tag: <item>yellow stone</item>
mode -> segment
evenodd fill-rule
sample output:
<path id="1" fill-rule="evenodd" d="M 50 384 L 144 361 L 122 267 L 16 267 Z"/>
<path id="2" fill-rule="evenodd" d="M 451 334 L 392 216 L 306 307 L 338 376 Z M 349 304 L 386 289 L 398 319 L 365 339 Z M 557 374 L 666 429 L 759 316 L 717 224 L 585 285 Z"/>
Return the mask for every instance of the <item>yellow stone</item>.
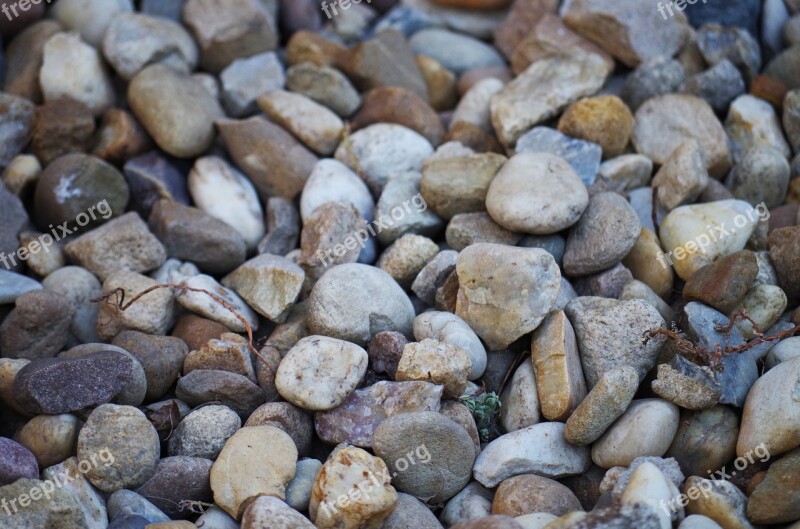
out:
<path id="1" fill-rule="evenodd" d="M 640 235 L 632 249 L 622 262 L 631 272 L 634 278 L 644 283 L 661 297 L 666 299 L 671 295 L 674 282 L 674 272 L 667 259 L 654 232 L 647 228 L 642 228 Z"/>

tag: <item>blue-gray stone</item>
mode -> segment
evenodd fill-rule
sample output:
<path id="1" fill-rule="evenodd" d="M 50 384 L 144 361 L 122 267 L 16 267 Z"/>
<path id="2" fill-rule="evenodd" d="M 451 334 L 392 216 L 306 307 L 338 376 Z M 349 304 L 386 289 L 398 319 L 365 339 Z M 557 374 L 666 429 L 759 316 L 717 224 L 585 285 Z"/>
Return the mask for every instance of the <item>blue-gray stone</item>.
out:
<path id="1" fill-rule="evenodd" d="M 686 80 L 681 88 L 682 92 L 694 95 L 703 99 L 716 111 L 721 113 L 727 110 L 730 104 L 735 98 L 744 93 L 746 89 L 744 80 L 740 72 L 727 58 L 703 72 L 697 74 Z"/>
<path id="2" fill-rule="evenodd" d="M 516 145 L 516 153 L 527 152 L 547 152 L 559 156 L 568 162 L 587 186 L 595 182 L 602 158 L 602 149 L 599 144 L 573 138 L 553 129 L 546 127 L 535 127 L 520 137 Z"/>
<path id="3" fill-rule="evenodd" d="M 552 255 L 559 266 L 562 266 L 563 258 L 565 251 L 566 241 L 563 236 L 556 234 L 550 235 L 528 235 L 523 237 L 517 245 L 524 248 L 539 248 L 543 249 Z"/>
<path id="4" fill-rule="evenodd" d="M 729 318 L 719 311 L 697 302 L 689 302 L 684 309 L 686 317 L 686 330 L 696 345 L 712 351 L 719 345 L 720 347 L 735 346 L 745 343 L 745 339 L 737 328 L 733 327 L 727 334 L 716 329 L 717 326 L 729 324 Z M 756 356 L 752 350 L 747 350 L 743 352 L 727 354 L 722 357 L 722 371 L 717 373 L 717 380 L 722 388 L 722 396 L 720 402 L 724 404 L 729 404 L 739 407 L 743 406 L 748 392 L 759 376 Z"/>
<path id="5" fill-rule="evenodd" d="M 749 33 L 737 27 L 725 27 L 718 24 L 706 24 L 697 33 L 697 43 L 701 54 L 708 65 L 716 65 L 726 59 L 732 62 L 740 71 L 746 81 L 750 82 L 759 73 L 762 63 L 761 51 L 757 40 Z"/>
<path id="6" fill-rule="evenodd" d="M 371 38 L 381 31 L 391 28 L 401 32 L 407 39 L 415 33 L 421 30 L 439 26 L 439 23 L 430 15 L 414 8 L 402 6 L 396 6 L 383 16 L 366 36 L 366 38 Z"/>
<path id="7" fill-rule="evenodd" d="M 31 291 L 42 289 L 41 283 L 23 275 L 6 270 L 0 269 L 0 305 L 9 304 L 13 304 L 19 296 Z"/>
<path id="8" fill-rule="evenodd" d="M 502 67 L 506 65 L 504 58 L 495 48 L 475 38 L 441 28 L 427 28 L 417 32 L 409 39 L 409 45 L 415 54 L 428 56 L 436 60 L 449 70 L 458 75 L 466 71 L 483 67 Z"/>
<path id="9" fill-rule="evenodd" d="M 699 27 L 708 23 L 716 23 L 727 26 L 735 26 L 746 29 L 756 38 L 758 34 L 758 23 L 760 19 L 761 0 L 703 0 L 686 6 L 685 13 L 694 27 Z"/>
<path id="10" fill-rule="evenodd" d="M 137 515 L 146 519 L 152 524 L 170 521 L 170 518 L 154 505 L 142 496 L 132 491 L 126 489 L 122 489 L 113 493 L 109 498 L 107 504 L 108 516 L 111 521 L 127 515 Z"/>
<path id="11" fill-rule="evenodd" d="M 161 198 L 168 198 L 180 204 L 189 205 L 190 201 L 185 173 L 180 170 L 179 162 L 157 151 L 153 151 L 147 154 L 129 160 L 124 166 L 124 175 L 129 186 L 131 199 L 129 207 L 138 212 L 144 219 L 148 219 L 154 203 Z"/>
<path id="12" fill-rule="evenodd" d="M 108 529 L 145 529 L 146 526 L 150 524 L 149 520 L 141 516 L 135 515 L 125 515 L 115 519 L 108 525 Z"/>
<path id="13" fill-rule="evenodd" d="M 629 107 L 634 111 L 646 100 L 659 95 L 676 92 L 685 78 L 685 69 L 681 63 L 668 57 L 658 57 L 642 64 L 626 76 L 621 91 L 620 96 Z"/>
<path id="14" fill-rule="evenodd" d="M 164 17 L 171 19 L 177 22 L 181 22 L 184 0 L 142 0 L 141 5 L 141 12 L 148 15 Z"/>

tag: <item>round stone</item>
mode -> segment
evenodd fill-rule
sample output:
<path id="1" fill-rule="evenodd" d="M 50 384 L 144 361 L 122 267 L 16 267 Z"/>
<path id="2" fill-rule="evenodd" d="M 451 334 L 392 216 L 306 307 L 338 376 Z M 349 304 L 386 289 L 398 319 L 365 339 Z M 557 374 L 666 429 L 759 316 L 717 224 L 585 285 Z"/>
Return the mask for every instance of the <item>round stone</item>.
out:
<path id="1" fill-rule="evenodd" d="M 172 434 L 169 441 L 169 456 L 186 456 L 206 458 L 212 460 L 216 459 L 226 442 L 241 426 L 241 420 L 237 413 L 225 406 L 211 405 L 194 410 L 182 420 Z"/>
<path id="2" fill-rule="evenodd" d="M 13 483 L 22 478 L 37 479 L 39 475 L 39 467 L 35 456 L 24 446 L 10 439 L 4 437 L 0 437 L 0 486 L 8 485 Z"/>
<path id="3" fill-rule="evenodd" d="M 525 474 L 510 478 L 502 482 L 497 489 L 492 508 L 492 513 L 514 517 L 532 513 L 548 513 L 559 517 L 574 511 L 581 511 L 582 507 L 578 499 L 569 488 L 554 480 L 532 474 Z"/>
<path id="4" fill-rule="evenodd" d="M 34 454 L 41 468 L 46 468 L 61 463 L 73 455 L 81 422 L 75 415 L 67 414 L 58 415 L 39 415 L 30 420 L 19 432 L 16 440 Z"/>
<path id="5" fill-rule="evenodd" d="M 633 115 L 627 106 L 619 97 L 608 95 L 581 99 L 570 105 L 559 120 L 558 130 L 567 135 L 599 144 L 602 148 L 604 157 L 609 158 L 621 155 L 627 146 L 633 131 L 634 121 Z"/>

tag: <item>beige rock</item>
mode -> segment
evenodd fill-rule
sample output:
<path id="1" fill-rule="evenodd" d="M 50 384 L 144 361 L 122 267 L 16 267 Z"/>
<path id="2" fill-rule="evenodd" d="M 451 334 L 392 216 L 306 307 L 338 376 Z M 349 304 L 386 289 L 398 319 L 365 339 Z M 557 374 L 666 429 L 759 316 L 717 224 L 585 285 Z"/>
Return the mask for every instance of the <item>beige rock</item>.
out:
<path id="1" fill-rule="evenodd" d="M 499 138 L 503 144 L 510 147 L 514 145 L 519 137 L 529 129 L 555 115 L 566 106 L 581 97 L 592 95 L 601 88 L 610 72 L 608 64 L 598 57 L 589 56 L 544 59 L 533 64 L 492 98 L 491 105 L 492 122 Z"/>
<path id="2" fill-rule="evenodd" d="M 510 478 L 502 482 L 497 489 L 492 508 L 492 513 L 515 517 L 531 513 L 550 513 L 554 517 L 564 515 L 570 512 L 582 510 L 580 502 L 571 490 L 557 481 L 532 474 L 526 474 Z"/>
<path id="3" fill-rule="evenodd" d="M 239 519 L 249 501 L 261 495 L 274 496 L 284 500 L 286 486 L 295 475 L 298 452 L 290 436 L 277 427 L 262 425 L 242 428 L 229 438 L 211 469 L 210 484 L 214 497 L 214 502 L 234 518 Z"/>
<path id="4" fill-rule="evenodd" d="M 62 414 L 60 415 L 39 415 L 30 420 L 18 433 L 16 440 L 33 453 L 39 463 L 39 467 L 43 469 L 67 460 L 74 453 L 78 432 L 82 423 L 77 417 L 71 414 Z"/>
<path id="5" fill-rule="evenodd" d="M 753 286 L 733 311 L 746 313 L 756 324 L 762 333 L 777 322 L 787 307 L 788 300 L 783 290 L 779 286 L 761 284 Z M 755 330 L 752 323 L 747 320 L 737 322 L 736 326 L 747 340 L 755 337 Z"/>
<path id="6" fill-rule="evenodd" d="M 548 421 L 565 421 L 579 404 L 587 397 L 587 388 L 585 383 L 574 331 L 571 324 L 562 309 L 551 313 L 534 333 L 531 345 L 533 367 L 542 414 Z"/>
<path id="7" fill-rule="evenodd" d="M 321 469 L 313 486 L 309 510 L 310 517 L 318 529 L 359 529 L 364 528 L 377 529 L 394 509 L 397 502 L 397 493 L 390 483 L 391 479 L 386 464 L 380 459 L 359 448 L 344 445 L 333 452 Z"/>
<path id="8" fill-rule="evenodd" d="M 493 153 L 482 153 L 427 161 L 423 166 L 422 178 L 420 182 L 420 192 L 431 210 L 444 219 L 450 219 L 457 214 L 483 211 L 485 207 L 486 195 L 492 180 L 507 160 L 504 156 Z"/>
<path id="9" fill-rule="evenodd" d="M 456 123 L 463 122 L 470 123 L 489 133 L 493 133 L 493 129 L 490 106 L 492 98 L 504 88 L 505 84 L 500 80 L 494 77 L 490 77 L 482 80 L 474 84 L 463 96 L 456 107 L 451 120 L 451 131 Z"/>
<path id="10" fill-rule="evenodd" d="M 422 55 L 415 55 L 417 65 L 423 76 L 426 82 L 431 107 L 437 111 L 444 111 L 452 109 L 455 105 L 458 99 L 458 95 L 456 90 L 457 82 L 455 74 L 447 69 L 440 63 L 433 58 Z"/>
<path id="11" fill-rule="evenodd" d="M 251 357 L 251 353 L 246 339 L 238 334 L 230 333 L 225 333 L 218 339 L 211 339 L 199 349 L 191 351 L 184 360 L 183 369 L 184 375 L 198 369 L 210 369 L 226 371 L 245 376 L 255 383 L 256 375 Z"/>
<path id="12" fill-rule="evenodd" d="M 173 292 L 169 288 L 158 289 L 145 296 L 122 312 L 116 301 L 118 299 L 113 293 L 119 289 L 124 293 L 125 299 L 129 301 L 144 291 L 156 285 L 156 281 L 146 276 L 132 272 L 122 271 L 111 275 L 103 284 L 103 294 L 113 294 L 107 303 L 100 303 L 100 309 L 97 318 L 97 331 L 100 338 L 106 341 L 110 341 L 120 332 L 124 330 L 135 330 L 154 335 L 165 335 L 173 325 L 176 317 L 176 306 Z"/>
<path id="13" fill-rule="evenodd" d="M 434 258 L 439 251 L 438 245 L 432 240 L 422 236 L 413 234 L 407 234 L 398 239 L 382 253 L 376 264 L 376 266 L 387 272 L 391 276 L 404 288 L 409 288 L 418 274 L 430 260 Z"/>
<path id="14" fill-rule="evenodd" d="M 242 517 L 241 524 L 242 529 L 260 529 L 269 527 L 271 529 L 314 529 L 315 527 L 310 521 L 301 514 L 279 499 L 271 496 L 258 496 L 246 509 Z"/>
<path id="15" fill-rule="evenodd" d="M 662 527 L 668 529 L 672 527 L 673 518 L 680 519 L 683 509 L 679 507 L 678 512 L 673 514 L 663 507 L 679 495 L 677 488 L 656 465 L 648 461 L 641 464 L 630 474 L 630 479 L 621 497 L 621 504 L 626 505 L 645 505 L 650 507 L 653 512 L 657 513 Z M 677 501 L 675 505 L 680 505 Z"/>
<path id="16" fill-rule="evenodd" d="M 272 321 L 279 322 L 285 321 L 289 310 L 298 298 L 305 279 L 305 271 L 287 258 L 269 254 L 262 254 L 244 263 L 221 281 L 223 285 L 233 290 L 238 294 L 257 312 Z"/>
<path id="17" fill-rule="evenodd" d="M 639 280 L 634 279 L 626 283 L 617 299 L 624 301 L 638 299 L 648 302 L 657 309 L 659 313 L 667 324 L 676 320 L 675 314 L 672 308 L 647 285 Z"/>
<path id="18" fill-rule="evenodd" d="M 425 339 L 420 342 L 413 342 L 406 344 L 399 362 L 396 377 L 396 381 L 419 380 L 428 381 L 443 385 L 448 393 L 452 396 L 460 396 L 466 386 L 467 379 L 471 370 L 471 361 L 463 348 L 431 339 Z"/>
<path id="19" fill-rule="evenodd" d="M 725 529 L 754 529 L 753 525 L 749 522 L 745 514 L 747 501 L 747 497 L 733 484 L 729 481 L 704 479 L 697 476 L 690 476 L 684 484 L 683 491 L 690 498 L 685 508 L 686 513 L 690 515 L 702 515 L 708 517 Z M 690 497 L 690 492 L 694 497 Z"/>
<path id="20" fill-rule="evenodd" d="M 303 95 L 291 92 L 277 90 L 268 93 L 258 98 L 258 104 L 271 120 L 287 129 L 304 142 L 309 148 L 322 155 L 331 155 L 338 145 L 344 128 L 342 120 L 333 112 L 324 106 Z"/>
<path id="21" fill-rule="evenodd" d="M 623 154 L 629 142 L 633 131 L 634 121 L 633 115 L 628 107 L 619 97 L 606 95 L 581 99 L 570 105 L 559 120 L 558 131 L 570 136 L 599 144 L 602 148 L 604 157 L 609 158 Z"/>
<path id="22" fill-rule="evenodd" d="M 233 291 L 222 286 L 213 277 L 203 274 L 199 274 L 182 281 L 181 285 L 188 288 L 179 291 L 176 297 L 179 304 L 189 310 L 208 319 L 221 323 L 234 332 L 247 332 L 246 321 L 253 331 L 257 330 L 259 325 L 257 314 Z M 221 298 L 228 306 L 221 303 L 215 298 Z M 212 293 L 215 297 L 209 296 L 206 292 Z"/>
<path id="23" fill-rule="evenodd" d="M 532 362 L 526 359 L 517 369 L 501 396 L 501 423 L 506 431 L 510 432 L 531 426 L 539 422 L 541 417 L 539 400 Z"/>
<path id="24" fill-rule="evenodd" d="M 643 227 L 637 240 L 630 252 L 622 261 L 623 265 L 629 269 L 634 277 L 648 286 L 662 298 L 666 298 L 671 295 L 674 282 L 674 270 L 667 262 L 665 254 L 661 248 L 659 239 L 652 230 Z M 658 262 L 658 266 L 653 265 Z"/>
<path id="25" fill-rule="evenodd" d="M 653 165 L 652 161 L 645 156 L 638 154 L 624 154 L 605 161 L 600 166 L 598 173 L 598 179 L 602 182 L 607 183 L 610 190 L 615 190 L 619 191 L 630 190 L 646 186 L 650 183 L 652 177 Z"/>
<path id="26" fill-rule="evenodd" d="M 705 166 L 705 161 L 699 145 L 696 140 L 692 139 L 678 147 L 670 156 L 656 174 L 652 181 L 652 188 L 658 188 L 658 200 L 667 210 L 671 210 L 680 205 L 692 202 L 698 198 L 708 184 L 708 173 Z"/>
<path id="27" fill-rule="evenodd" d="M 742 94 L 731 103 L 725 123 L 725 129 L 729 137 L 733 156 L 735 162 L 740 161 L 750 149 L 760 146 L 767 146 L 775 149 L 788 159 L 791 155 L 791 149 L 784 136 L 780 120 L 772 106 L 768 102 L 748 94 Z"/>

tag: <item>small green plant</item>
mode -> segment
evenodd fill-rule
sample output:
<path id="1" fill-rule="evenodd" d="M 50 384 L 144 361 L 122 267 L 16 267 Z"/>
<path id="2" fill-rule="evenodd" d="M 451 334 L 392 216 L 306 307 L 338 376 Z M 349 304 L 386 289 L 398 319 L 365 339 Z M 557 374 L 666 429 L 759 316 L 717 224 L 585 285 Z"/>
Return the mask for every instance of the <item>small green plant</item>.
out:
<path id="1" fill-rule="evenodd" d="M 460 399 L 462 403 L 466 406 L 473 416 L 480 435 L 481 441 L 487 442 L 491 439 L 492 431 L 497 429 L 496 422 L 496 417 L 501 407 L 501 401 L 499 397 L 496 393 L 492 392 L 478 395 L 465 396 Z"/>

